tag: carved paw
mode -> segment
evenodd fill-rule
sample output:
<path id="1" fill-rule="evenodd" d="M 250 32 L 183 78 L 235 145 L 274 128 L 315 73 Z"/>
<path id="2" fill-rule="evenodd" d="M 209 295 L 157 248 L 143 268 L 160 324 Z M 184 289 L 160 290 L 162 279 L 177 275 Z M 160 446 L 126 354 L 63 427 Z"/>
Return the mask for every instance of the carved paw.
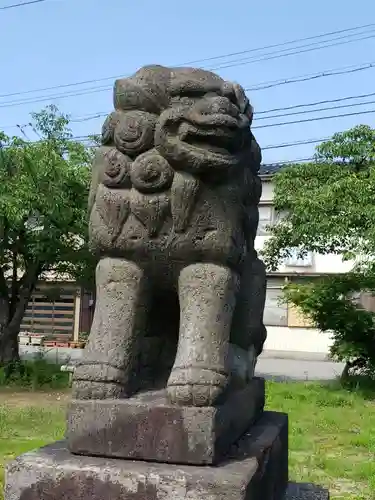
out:
<path id="1" fill-rule="evenodd" d="M 173 404 L 177 404 L 181 406 L 194 406 L 198 407 L 213 406 L 224 392 L 228 384 L 228 377 L 224 374 L 209 369 L 191 368 L 186 368 L 182 369 L 173 369 L 167 387 L 168 400 Z"/>
<path id="2" fill-rule="evenodd" d="M 222 387 L 202 385 L 175 385 L 167 388 L 168 397 L 170 402 L 173 404 L 177 404 L 180 406 L 194 406 L 196 407 L 213 406 L 223 391 Z"/>
<path id="3" fill-rule="evenodd" d="M 119 384 L 113 383 L 100 382 L 88 381 L 78 381 L 73 384 L 72 397 L 74 399 L 83 399 L 88 400 L 95 399 L 116 399 L 127 398 L 128 396 L 123 386 Z"/>

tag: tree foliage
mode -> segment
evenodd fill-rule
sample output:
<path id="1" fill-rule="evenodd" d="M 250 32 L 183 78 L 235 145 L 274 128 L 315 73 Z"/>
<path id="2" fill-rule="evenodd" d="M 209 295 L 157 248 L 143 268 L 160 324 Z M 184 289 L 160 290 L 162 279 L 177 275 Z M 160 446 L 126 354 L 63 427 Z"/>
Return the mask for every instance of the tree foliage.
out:
<path id="1" fill-rule="evenodd" d="M 324 332 L 333 332 L 333 342 L 330 352 L 333 359 L 346 362 L 344 376 L 353 373 L 359 373 L 374 377 L 375 371 L 375 334 L 374 313 L 366 310 L 355 299 L 358 292 L 369 291 L 375 291 L 375 272 L 367 270 L 362 273 L 356 271 L 339 276 L 325 277 L 315 282 L 303 285 L 292 283 L 284 288 L 286 299 L 294 304 Z"/>
<path id="2" fill-rule="evenodd" d="M 86 208 L 92 151 L 73 139 L 68 126 L 68 117 L 58 112 L 57 107 L 49 106 L 40 112 L 32 114 L 32 128 L 39 138 L 36 142 L 0 134 L 0 365 L 18 358 L 17 336 L 27 304 L 38 280 L 44 278 L 47 273 L 66 273 L 75 279 L 91 280 L 93 260 L 86 246 Z"/>
<path id="3" fill-rule="evenodd" d="M 302 253 L 309 251 L 325 254 L 331 253 L 340 254 L 347 259 L 360 255 L 367 256 L 375 255 L 375 130 L 363 125 L 342 133 L 335 134 L 332 139 L 318 146 L 315 162 L 289 166 L 275 175 L 275 209 L 285 215 L 271 229 L 272 238 L 266 245 L 264 258 L 269 268 L 275 269 L 281 260 L 287 255 L 290 248 L 299 247 Z"/>
<path id="4" fill-rule="evenodd" d="M 281 170 L 275 177 L 275 208 L 283 215 L 271 229 L 271 237 L 265 246 L 263 257 L 269 269 L 275 270 L 292 249 L 298 248 L 301 256 L 307 252 L 341 255 L 343 259 L 353 259 L 353 271 L 344 275 L 332 275 L 306 285 L 290 285 L 285 288 L 286 297 L 312 319 L 321 330 L 334 332 L 332 355 L 341 360 L 348 359 L 348 366 L 375 371 L 375 339 L 374 316 L 372 312 L 364 310 L 353 301 L 353 294 L 363 291 L 375 291 L 375 142 L 375 129 L 362 125 L 342 133 L 335 134 L 332 139 L 318 146 L 314 161 L 310 163 L 291 166 Z"/>

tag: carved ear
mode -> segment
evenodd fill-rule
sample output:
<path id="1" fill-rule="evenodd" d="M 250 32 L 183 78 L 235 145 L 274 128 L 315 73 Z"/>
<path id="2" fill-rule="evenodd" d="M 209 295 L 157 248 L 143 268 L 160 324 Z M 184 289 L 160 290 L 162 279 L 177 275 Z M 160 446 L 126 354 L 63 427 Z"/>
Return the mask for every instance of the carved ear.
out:
<path id="1" fill-rule="evenodd" d="M 249 101 L 242 86 L 235 82 L 231 85 L 233 85 L 234 92 L 236 97 L 237 103 L 241 113 L 245 114 L 245 112 L 247 109 L 249 105 Z"/>
<path id="2" fill-rule="evenodd" d="M 246 116 L 249 120 L 249 122 L 250 126 L 251 126 L 253 118 L 254 110 L 248 99 L 242 86 L 235 82 L 232 84 L 235 95 L 240 112 Z"/>

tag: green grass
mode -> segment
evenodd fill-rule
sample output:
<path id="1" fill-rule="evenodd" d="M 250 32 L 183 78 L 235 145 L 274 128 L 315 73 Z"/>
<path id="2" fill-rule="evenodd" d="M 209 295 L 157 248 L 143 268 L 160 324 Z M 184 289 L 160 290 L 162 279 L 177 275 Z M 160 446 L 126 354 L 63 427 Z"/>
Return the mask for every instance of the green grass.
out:
<path id="1" fill-rule="evenodd" d="M 33 395 L 29 393 L 30 399 L 29 405 L 18 407 L 5 404 L 0 404 L 0 499 L 2 500 L 2 496 L 4 475 L 4 466 L 6 462 L 25 452 L 39 447 L 59 439 L 63 436 L 65 427 L 65 409 L 61 405 L 41 404 L 37 406 L 33 406 Z"/>
<path id="2" fill-rule="evenodd" d="M 296 481 L 313 482 L 330 488 L 332 499 L 370 500 L 375 498 L 375 394 L 370 391 L 362 394 L 359 390 L 350 392 L 338 387 L 324 386 L 314 383 L 273 383 L 268 383 L 268 408 L 289 413 L 290 427 L 290 478 Z M 64 434 L 65 422 L 65 403 L 51 395 L 47 398 L 42 394 L 24 394 L 17 399 L 17 394 L 7 397 L 0 393 L 0 458 L 0 467 L 16 456 L 32 449 L 61 438 Z M 0 490 L 2 480 L 0 476 Z"/>
<path id="3" fill-rule="evenodd" d="M 282 383 L 268 383 L 268 408 L 289 413 L 290 460 L 289 464 L 291 480 L 312 482 L 326 486 L 334 499 L 368 500 L 375 498 L 375 393 L 368 390 L 363 394 L 359 390 L 350 392 L 335 385 L 321 385 L 314 383 Z"/>

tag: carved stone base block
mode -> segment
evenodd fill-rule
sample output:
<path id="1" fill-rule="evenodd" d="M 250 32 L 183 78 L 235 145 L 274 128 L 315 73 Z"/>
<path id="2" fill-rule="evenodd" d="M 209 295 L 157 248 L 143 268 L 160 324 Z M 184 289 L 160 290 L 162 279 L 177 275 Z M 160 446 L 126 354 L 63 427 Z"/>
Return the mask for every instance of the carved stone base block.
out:
<path id="1" fill-rule="evenodd" d="M 220 459 L 262 413 L 264 406 L 265 392 L 264 379 L 254 378 L 246 388 L 231 395 L 221 407 L 185 407 L 172 405 L 167 402 L 165 391 L 146 392 L 129 399 L 115 400 L 73 400 L 70 406 L 67 431 L 68 447 L 71 452 L 82 455 L 113 457 L 181 464 L 191 464 L 200 465 L 217 463 Z"/>
<path id="2" fill-rule="evenodd" d="M 69 452 L 65 442 L 59 442 L 33 452 L 23 455 L 7 466 L 6 474 L 5 500 L 156 500 L 179 499 L 200 500 L 207 498 L 214 500 L 282 500 L 288 483 L 288 420 L 285 414 L 265 412 L 259 421 L 241 439 L 231 450 L 222 464 L 218 466 L 200 466 L 165 464 L 150 462 L 81 456 L 74 455 Z M 314 497 L 304 496 L 304 500 L 313 500 Z"/>

